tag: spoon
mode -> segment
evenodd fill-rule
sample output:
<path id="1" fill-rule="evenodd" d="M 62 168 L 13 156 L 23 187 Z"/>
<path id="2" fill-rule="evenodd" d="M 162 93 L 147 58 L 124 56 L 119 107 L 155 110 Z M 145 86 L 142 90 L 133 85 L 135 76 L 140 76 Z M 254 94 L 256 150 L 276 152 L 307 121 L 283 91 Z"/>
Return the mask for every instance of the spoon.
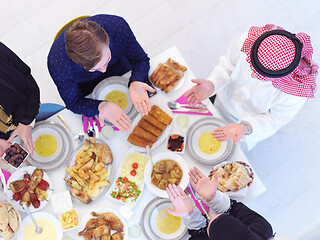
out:
<path id="1" fill-rule="evenodd" d="M 177 102 L 173 101 L 169 101 L 167 104 L 169 108 L 174 109 L 178 109 L 182 107 L 197 108 L 206 108 L 206 105 L 200 104 L 193 105 L 185 104 L 181 104 Z"/>
<path id="2" fill-rule="evenodd" d="M 34 218 L 33 217 L 29 210 L 27 206 L 23 205 L 23 207 L 27 213 L 28 215 L 31 219 L 36 227 L 36 233 L 39 234 L 42 232 L 42 228 L 37 225 Z"/>
<path id="3" fill-rule="evenodd" d="M 152 160 L 151 153 L 150 155 L 151 150 L 150 152 L 150 147 L 148 144 L 146 147 L 147 152 L 147 156 L 148 156 L 151 162 L 152 166 L 153 169 L 154 164 Z"/>

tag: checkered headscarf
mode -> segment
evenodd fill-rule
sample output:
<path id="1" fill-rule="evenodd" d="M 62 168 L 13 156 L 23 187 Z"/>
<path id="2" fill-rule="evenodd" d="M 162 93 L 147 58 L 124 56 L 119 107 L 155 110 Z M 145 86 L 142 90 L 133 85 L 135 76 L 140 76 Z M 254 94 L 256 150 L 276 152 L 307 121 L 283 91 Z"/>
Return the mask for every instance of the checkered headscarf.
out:
<path id="1" fill-rule="evenodd" d="M 316 90 L 316 82 L 315 82 L 318 72 L 318 65 L 312 63 L 312 58 L 313 50 L 310 39 L 310 36 L 304 33 L 299 33 L 295 35 L 303 45 L 301 53 L 301 59 L 298 66 L 292 72 L 285 76 L 278 78 L 272 78 L 264 76 L 257 72 L 255 68 L 253 67 L 250 56 L 252 47 L 255 41 L 263 34 L 272 30 L 284 30 L 281 28 L 272 24 L 268 24 L 263 27 L 251 27 L 249 30 L 248 35 L 241 49 L 242 52 L 246 53 L 247 57 L 246 59 L 256 77 L 262 81 L 272 81 L 273 86 L 283 92 L 292 95 L 302 97 L 313 98 Z M 258 49 L 257 56 L 261 65 L 267 69 L 276 71 L 281 70 L 289 66 L 293 62 L 296 52 L 294 43 L 287 37 L 280 35 L 271 35 L 264 39 L 261 43 Z"/>

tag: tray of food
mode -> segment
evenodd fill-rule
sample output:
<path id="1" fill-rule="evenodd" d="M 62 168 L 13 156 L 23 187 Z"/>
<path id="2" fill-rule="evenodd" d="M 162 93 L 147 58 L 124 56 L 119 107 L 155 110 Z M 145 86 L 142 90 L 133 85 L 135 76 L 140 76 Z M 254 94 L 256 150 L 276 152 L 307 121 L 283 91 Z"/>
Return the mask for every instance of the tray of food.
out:
<path id="1" fill-rule="evenodd" d="M 179 155 L 175 153 L 171 152 L 163 152 L 152 156 L 152 161 L 154 165 L 149 161 L 146 166 L 144 174 L 144 180 L 146 185 L 151 192 L 156 195 L 163 198 L 169 198 L 165 189 L 169 184 L 173 184 L 178 185 L 184 190 L 188 185 L 189 180 L 188 179 L 188 172 L 189 168 L 185 160 Z"/>
<path id="2" fill-rule="evenodd" d="M 135 118 L 132 124 L 133 131 L 129 132 L 127 140 L 132 148 L 138 151 L 142 152 L 146 152 L 146 146 L 149 145 L 151 149 L 157 148 L 166 138 L 172 127 L 172 122 L 173 114 L 170 108 L 166 104 L 166 99 L 165 95 L 163 100 L 162 98 L 163 94 L 158 94 L 150 99 L 152 104 L 151 110 L 148 115 L 142 117 L 139 115 Z"/>
<path id="3" fill-rule="evenodd" d="M 185 74 L 186 73 L 188 74 L 187 68 L 171 58 L 165 59 L 167 58 L 156 59 L 159 63 L 154 70 L 155 65 L 153 64 L 150 69 L 152 73 L 149 77 L 149 81 L 158 89 L 166 93 L 168 93 L 172 91 L 174 91 L 182 87 L 184 82 L 187 77 Z"/>
<path id="4" fill-rule="evenodd" d="M 119 213 L 112 209 L 104 208 L 100 208 L 98 209 L 94 209 L 90 214 L 86 215 L 83 219 L 83 223 L 80 229 L 82 230 L 78 232 L 79 239 L 83 240 L 100 239 L 100 240 L 107 239 L 111 239 L 128 240 L 128 229 L 126 221 L 121 217 Z"/>
<path id="5" fill-rule="evenodd" d="M 138 199 L 140 199 L 142 192 L 144 188 L 144 173 L 145 167 L 149 159 L 147 156 L 134 150 L 135 149 L 130 149 L 125 155 L 122 161 L 116 180 L 110 188 L 106 194 L 107 198 L 108 198 L 121 203 L 128 204 L 131 208 L 137 203 Z"/>
<path id="6" fill-rule="evenodd" d="M 66 176 L 64 179 L 69 188 L 71 195 L 75 198 L 86 204 L 90 203 L 93 200 L 107 191 L 110 186 L 114 170 L 112 166 L 113 156 L 111 151 L 107 144 L 102 139 L 96 139 L 90 138 L 84 140 L 84 145 L 79 147 L 74 153 L 68 164 L 66 171 Z"/>
<path id="7" fill-rule="evenodd" d="M 13 143 L 9 148 L 7 148 L 2 158 L 10 164 L 14 169 L 18 169 L 25 161 L 28 158 L 29 154 L 27 150 L 26 150 L 17 143 Z"/>
<path id="8" fill-rule="evenodd" d="M 8 240 L 12 239 L 17 236 L 17 235 L 21 229 L 22 222 L 21 220 L 21 216 L 18 210 L 10 200 L 2 193 L 0 193 L 0 240 Z"/>
<path id="9" fill-rule="evenodd" d="M 210 173 L 208 178 L 212 179 L 216 171 L 218 174 L 218 188 L 221 192 L 225 192 L 231 197 L 243 197 L 247 195 L 247 191 L 249 186 L 253 183 L 254 175 L 252 169 L 249 165 L 243 162 L 239 161 L 230 161 L 217 164 Z"/>
<path id="10" fill-rule="evenodd" d="M 14 205 L 16 206 L 19 211 L 25 211 L 23 205 L 29 207 L 30 212 L 34 212 L 39 210 L 43 208 L 47 204 L 51 197 L 53 188 L 51 180 L 47 174 L 41 169 L 32 166 L 28 166 L 19 169 L 12 174 L 8 180 L 7 184 L 9 189 L 6 193 L 8 198 L 13 200 Z"/>

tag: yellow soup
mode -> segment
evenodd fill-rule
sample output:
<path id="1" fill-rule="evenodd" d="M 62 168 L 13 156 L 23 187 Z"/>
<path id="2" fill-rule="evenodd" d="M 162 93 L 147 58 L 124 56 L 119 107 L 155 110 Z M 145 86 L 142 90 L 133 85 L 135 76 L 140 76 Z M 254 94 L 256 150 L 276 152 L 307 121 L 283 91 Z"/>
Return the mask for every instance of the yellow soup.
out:
<path id="1" fill-rule="evenodd" d="M 39 234 L 37 234 L 35 230 L 36 228 L 33 222 L 32 221 L 24 228 L 23 233 L 23 239 L 26 240 L 57 240 L 57 232 L 54 226 L 50 221 L 43 219 L 37 219 L 35 220 L 38 226 L 42 228 L 42 232 Z"/>
<path id="2" fill-rule="evenodd" d="M 217 139 L 212 137 L 212 135 L 210 131 L 209 131 L 202 134 L 201 135 L 198 140 L 198 146 L 202 153 L 210 155 L 217 153 L 220 150 L 221 146 L 221 142 L 219 141 L 217 141 Z"/>
<path id="3" fill-rule="evenodd" d="M 57 151 L 58 145 L 57 141 L 55 137 L 49 134 L 43 134 L 38 137 L 35 142 L 35 149 L 37 154 L 42 157 L 49 157 L 51 156 Z"/>
<path id="4" fill-rule="evenodd" d="M 116 104 L 122 108 L 124 110 L 125 110 L 128 104 L 128 99 L 126 95 L 126 94 L 119 90 L 114 90 L 110 92 L 105 96 L 105 100 L 108 101 L 112 102 Z"/>
<path id="5" fill-rule="evenodd" d="M 174 216 L 168 213 L 166 209 L 165 208 L 161 210 L 160 210 L 156 217 L 156 225 L 157 227 L 162 233 L 167 234 L 172 234 L 176 232 L 181 226 L 181 222 L 182 222 L 181 218 L 179 217 Z"/>

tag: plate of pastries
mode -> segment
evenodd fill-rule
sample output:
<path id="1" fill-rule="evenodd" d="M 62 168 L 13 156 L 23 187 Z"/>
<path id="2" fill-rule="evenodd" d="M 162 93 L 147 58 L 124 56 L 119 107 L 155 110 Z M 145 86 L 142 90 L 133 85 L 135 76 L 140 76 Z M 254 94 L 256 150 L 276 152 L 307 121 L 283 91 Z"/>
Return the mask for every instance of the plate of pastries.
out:
<path id="1" fill-rule="evenodd" d="M 142 152 L 146 152 L 146 147 L 148 144 L 151 149 L 156 148 L 166 139 L 172 127 L 173 114 L 171 110 L 166 104 L 166 101 L 161 100 L 163 101 L 151 106 L 151 111 L 145 116 L 138 115 L 135 119 L 132 124 L 132 130 L 129 134 L 127 140 L 133 149 Z M 161 97 L 162 94 L 158 94 L 151 99 L 151 103 L 153 103 L 155 99 Z"/>
<path id="2" fill-rule="evenodd" d="M 149 81 L 158 89 L 166 93 L 179 89 L 183 84 L 186 78 L 185 75 L 186 70 L 187 72 L 187 68 L 178 62 L 172 59 L 173 58 L 169 58 L 164 62 L 165 61 L 160 61 L 154 71 L 151 70 L 150 72 L 152 72 L 149 78 Z"/>

